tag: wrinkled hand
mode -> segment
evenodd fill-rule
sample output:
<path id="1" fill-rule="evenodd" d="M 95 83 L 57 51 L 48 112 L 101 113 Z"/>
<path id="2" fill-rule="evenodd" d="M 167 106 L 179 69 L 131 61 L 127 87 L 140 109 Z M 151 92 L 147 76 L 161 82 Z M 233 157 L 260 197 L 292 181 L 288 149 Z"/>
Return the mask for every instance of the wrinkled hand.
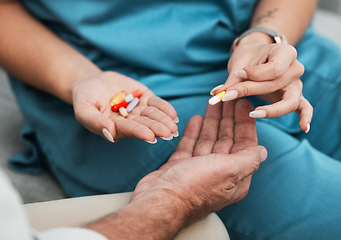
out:
<path id="1" fill-rule="evenodd" d="M 175 198 L 183 204 L 182 208 L 187 209 L 189 218 L 193 221 L 219 210 L 228 205 L 241 200 L 247 195 L 252 175 L 258 168 L 261 161 L 265 160 L 267 154 L 264 147 L 257 145 L 257 139 L 255 121 L 247 115 L 252 108 L 251 103 L 244 99 L 235 104 L 234 101 L 207 107 L 204 121 L 200 115 L 191 118 L 175 151 L 166 164 L 159 169 L 144 177 L 138 184 L 133 194 L 131 202 L 146 199 L 161 192 L 168 194 L 170 198 Z"/>
<path id="2" fill-rule="evenodd" d="M 177 135 L 178 126 L 174 123 L 177 121 L 177 114 L 171 104 L 154 95 L 154 93 L 145 86 L 139 82 L 123 75 L 113 72 L 105 72 L 94 77 L 77 82 L 73 88 L 73 104 L 76 118 L 81 123 L 89 130 L 104 137 L 110 141 L 118 140 L 122 138 L 136 137 L 149 142 L 155 143 L 155 137 L 161 137 L 171 139 L 173 135 Z M 110 99 L 120 91 L 125 90 L 128 94 L 140 88 L 143 93 L 138 104 L 128 116 L 127 118 L 122 117 L 118 112 L 111 112 Z"/>
<path id="3" fill-rule="evenodd" d="M 214 90 L 214 94 L 224 90 L 230 91 L 234 90 L 224 97 L 223 100 L 229 100 L 246 96 L 256 95 L 264 100 L 274 104 L 256 108 L 256 112 L 251 113 L 250 117 L 261 118 L 271 118 L 281 116 L 289 113 L 295 111 L 300 115 L 300 128 L 304 131 L 308 131 L 309 126 L 313 113 L 313 109 L 309 102 L 305 99 L 302 93 L 302 83 L 300 79 L 304 72 L 304 67 L 297 59 L 297 53 L 295 48 L 288 44 L 266 44 L 258 42 L 241 42 L 234 50 L 228 64 L 228 71 L 230 74 L 224 85 Z"/>

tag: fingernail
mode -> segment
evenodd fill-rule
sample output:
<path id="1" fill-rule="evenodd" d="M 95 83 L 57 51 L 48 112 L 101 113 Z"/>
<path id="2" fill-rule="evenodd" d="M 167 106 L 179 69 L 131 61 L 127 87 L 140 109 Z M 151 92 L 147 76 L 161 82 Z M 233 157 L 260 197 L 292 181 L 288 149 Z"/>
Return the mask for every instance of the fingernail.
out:
<path id="1" fill-rule="evenodd" d="M 173 120 L 174 122 L 175 123 L 179 123 L 179 118 L 177 117 Z"/>
<path id="2" fill-rule="evenodd" d="M 178 131 L 175 133 L 171 135 L 174 137 L 178 137 L 179 136 L 179 132 Z"/>
<path id="3" fill-rule="evenodd" d="M 213 97 L 209 99 L 209 103 L 210 105 L 214 105 L 218 103 L 219 101 L 220 103 L 220 98 L 217 96 L 213 96 Z"/>
<path id="4" fill-rule="evenodd" d="M 213 92 L 217 89 L 223 86 L 223 84 L 222 84 L 220 85 L 219 85 L 215 87 L 210 91 L 210 95 L 212 96 L 215 94 Z"/>
<path id="5" fill-rule="evenodd" d="M 168 136 L 170 137 L 160 137 L 161 139 L 166 140 L 172 140 L 173 139 L 173 135 Z"/>
<path id="6" fill-rule="evenodd" d="M 247 72 L 245 70 L 241 69 L 242 70 L 237 70 L 235 73 L 235 75 L 244 79 L 247 79 L 248 75 L 247 77 Z"/>
<path id="7" fill-rule="evenodd" d="M 310 123 L 308 123 L 307 126 L 307 130 L 304 132 L 307 133 L 310 131 Z"/>
<path id="8" fill-rule="evenodd" d="M 156 138 L 152 141 L 149 141 L 145 140 L 145 142 L 152 144 L 156 144 L 157 143 L 157 139 Z"/>
<path id="9" fill-rule="evenodd" d="M 102 134 L 104 135 L 107 140 L 113 143 L 114 143 L 114 141 L 113 137 L 109 131 L 105 128 L 102 129 Z"/>
<path id="10" fill-rule="evenodd" d="M 225 95 L 222 96 L 222 101 L 230 101 L 235 99 L 238 98 L 238 91 L 234 90 L 232 90 L 228 91 Z"/>
<path id="11" fill-rule="evenodd" d="M 267 151 L 264 149 L 262 149 L 261 152 L 261 160 L 262 162 L 266 160 L 267 158 Z"/>
<path id="12" fill-rule="evenodd" d="M 253 111 L 249 113 L 249 117 L 254 118 L 265 118 L 266 116 L 266 111 L 262 110 L 256 110 L 254 111 Z"/>

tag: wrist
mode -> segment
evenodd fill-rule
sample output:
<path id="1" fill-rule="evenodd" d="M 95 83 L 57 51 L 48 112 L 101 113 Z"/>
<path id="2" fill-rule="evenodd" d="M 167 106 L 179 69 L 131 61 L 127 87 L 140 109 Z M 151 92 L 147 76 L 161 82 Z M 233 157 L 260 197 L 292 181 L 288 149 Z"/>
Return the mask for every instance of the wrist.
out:
<path id="1" fill-rule="evenodd" d="M 265 33 L 261 32 L 255 32 L 251 33 L 246 36 L 239 41 L 238 45 L 254 43 L 259 43 L 270 44 L 274 42 L 272 37 Z"/>
<path id="2" fill-rule="evenodd" d="M 93 67 L 86 69 L 83 70 L 79 69 L 79 71 L 74 74 L 71 81 L 67 81 L 63 89 L 62 93 L 64 93 L 64 99 L 62 96 L 61 98 L 67 102 L 73 104 L 73 99 L 74 91 L 77 85 L 81 82 L 88 79 L 94 78 L 101 75 L 104 72 L 98 68 L 94 65 Z"/>
<path id="3" fill-rule="evenodd" d="M 248 44 L 252 43 L 257 42 L 268 44 L 273 43 L 287 43 L 287 40 L 285 36 L 280 32 L 264 27 L 255 27 L 248 29 L 235 39 L 231 48 L 231 54 L 235 48 L 241 43 L 244 44 L 248 43 Z"/>
<path id="4" fill-rule="evenodd" d="M 97 232 L 107 237 L 109 240 L 114 239 L 124 239 L 128 240 L 133 239 L 173 239 L 180 230 L 189 223 L 188 218 L 189 212 L 187 206 L 176 196 L 165 191 L 159 191 L 154 194 L 140 194 L 132 200 L 133 201 L 118 211 L 99 221 L 89 225 L 88 228 Z"/>
<path id="5" fill-rule="evenodd" d="M 139 194 L 131 199 L 131 204 L 135 206 L 142 206 L 146 209 L 150 209 L 148 212 L 150 217 L 153 218 L 153 216 L 160 220 L 160 212 L 163 212 L 163 220 L 176 228 L 180 226 L 180 228 L 191 223 L 193 216 L 193 212 L 184 199 L 174 192 L 170 190 L 161 189 L 151 193 L 149 192 Z"/>

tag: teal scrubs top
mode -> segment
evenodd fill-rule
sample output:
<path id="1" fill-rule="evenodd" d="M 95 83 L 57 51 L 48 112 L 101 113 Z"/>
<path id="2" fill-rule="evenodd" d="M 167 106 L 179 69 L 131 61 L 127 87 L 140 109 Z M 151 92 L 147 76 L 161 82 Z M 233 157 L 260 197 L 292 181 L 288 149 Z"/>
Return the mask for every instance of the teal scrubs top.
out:
<path id="1" fill-rule="evenodd" d="M 257 0 L 184 0 L 180 1 L 152 0 L 137 1 L 81 0 L 23 0 L 23 4 L 32 15 L 62 39 L 87 57 L 104 71 L 116 71 L 140 81 L 161 97 L 170 102 L 176 110 L 180 119 L 179 128 L 180 135 L 191 115 L 204 113 L 210 91 L 214 86 L 224 83 L 228 75 L 226 68 L 231 44 L 237 36 L 248 28 Z M 231 239 L 337 239 L 341 230 L 330 222 L 339 222 L 341 215 L 339 200 L 341 196 L 341 128 L 340 119 L 341 113 L 340 78 L 341 54 L 340 47 L 316 34 L 310 29 L 297 46 L 299 61 L 305 65 L 306 71 L 302 79 L 304 86 L 303 92 L 315 109 L 310 131 L 307 135 L 298 128 L 299 117 L 294 113 L 275 119 L 265 119 L 257 121 L 259 143 L 268 148 L 269 158 L 254 175 L 248 196 L 244 201 L 224 208 L 219 214 L 229 231 Z M 170 141 L 159 140 L 157 144 L 152 145 L 138 139 L 124 139 L 114 144 L 107 142 L 103 138 L 88 131 L 75 119 L 72 107 L 53 96 L 29 86 L 11 76 L 11 84 L 25 119 L 22 135 L 29 146 L 27 150 L 12 157 L 11 163 L 15 170 L 37 172 L 44 168 L 50 169 L 70 197 L 96 194 L 132 191 L 141 178 L 165 163 L 176 147 L 179 137 Z M 252 101 L 255 106 L 264 103 L 253 96 Z"/>

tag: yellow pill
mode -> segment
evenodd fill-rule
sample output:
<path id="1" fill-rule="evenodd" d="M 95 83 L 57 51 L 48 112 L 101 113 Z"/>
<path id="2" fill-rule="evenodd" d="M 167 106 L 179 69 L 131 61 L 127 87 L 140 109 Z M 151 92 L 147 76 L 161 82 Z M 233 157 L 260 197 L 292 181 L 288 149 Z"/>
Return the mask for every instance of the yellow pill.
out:
<path id="1" fill-rule="evenodd" d="M 217 94 L 215 95 L 218 96 L 220 100 L 222 100 L 222 96 L 226 93 L 226 91 L 222 91 Z"/>
<path id="2" fill-rule="evenodd" d="M 121 107 L 119 110 L 120 115 L 124 117 L 125 119 L 128 115 L 128 113 L 126 109 L 127 108 Z"/>
<path id="3" fill-rule="evenodd" d="M 219 102 L 223 100 L 222 99 L 223 95 L 225 95 L 226 91 L 222 91 L 220 92 L 211 98 L 209 99 L 209 103 L 210 105 L 214 105 Z"/>
<path id="4" fill-rule="evenodd" d="M 124 101 L 126 96 L 127 96 L 127 93 L 124 91 L 122 91 L 120 92 L 110 99 L 110 105 L 113 106 L 118 104 Z"/>

